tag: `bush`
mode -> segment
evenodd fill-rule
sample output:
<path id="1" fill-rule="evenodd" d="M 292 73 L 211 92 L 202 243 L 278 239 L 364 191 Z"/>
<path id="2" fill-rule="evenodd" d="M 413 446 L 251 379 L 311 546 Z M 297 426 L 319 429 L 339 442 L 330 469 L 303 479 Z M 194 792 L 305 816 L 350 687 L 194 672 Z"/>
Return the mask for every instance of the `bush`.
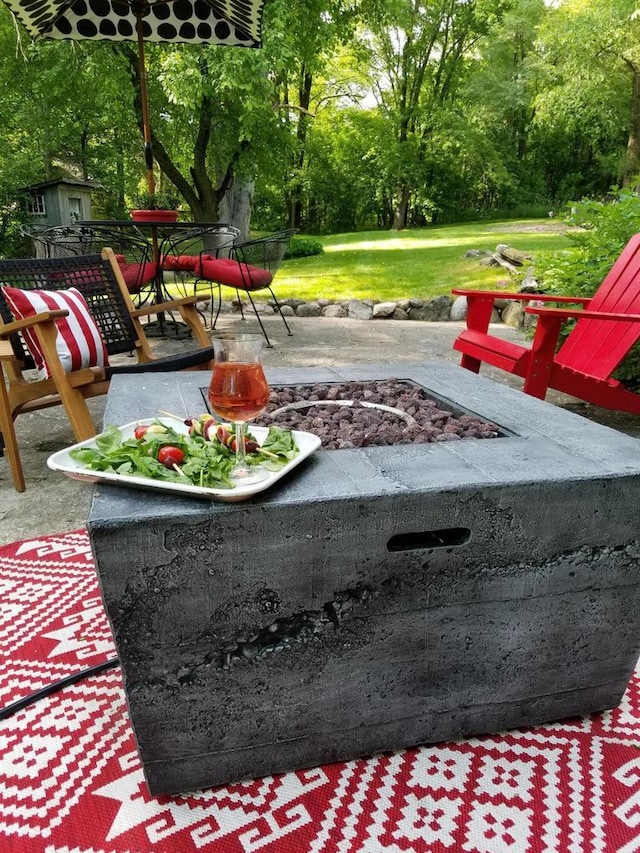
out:
<path id="1" fill-rule="evenodd" d="M 589 297 L 593 295 L 620 254 L 623 247 L 634 234 L 640 231 L 640 196 L 628 190 L 620 190 L 613 193 L 607 201 L 597 201 L 585 200 L 572 206 L 568 224 L 580 227 L 580 231 L 568 232 L 567 236 L 573 245 L 566 250 L 539 258 L 536 268 L 536 277 L 545 291 L 561 294 Z M 613 375 L 632 389 L 640 389 L 640 346 L 635 346 Z M 563 330 L 561 341 L 568 336 L 571 326 Z"/>
<path id="2" fill-rule="evenodd" d="M 300 237 L 293 237 L 290 242 L 286 253 L 284 257 L 285 260 L 296 258 L 306 257 L 323 254 L 324 250 L 322 245 L 319 241 L 308 238 Z"/>

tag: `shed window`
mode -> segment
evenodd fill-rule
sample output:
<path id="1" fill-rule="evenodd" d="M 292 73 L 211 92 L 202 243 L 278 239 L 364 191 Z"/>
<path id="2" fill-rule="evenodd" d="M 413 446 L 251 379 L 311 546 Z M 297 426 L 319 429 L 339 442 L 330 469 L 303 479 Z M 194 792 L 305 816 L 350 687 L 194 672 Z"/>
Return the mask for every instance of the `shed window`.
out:
<path id="1" fill-rule="evenodd" d="M 45 197 L 41 194 L 35 194 L 30 197 L 27 205 L 29 213 L 39 215 L 46 215 Z"/>
<path id="2" fill-rule="evenodd" d="M 82 199 L 74 197 L 69 197 L 68 201 L 69 207 L 69 215 L 71 223 L 74 223 L 82 219 Z"/>

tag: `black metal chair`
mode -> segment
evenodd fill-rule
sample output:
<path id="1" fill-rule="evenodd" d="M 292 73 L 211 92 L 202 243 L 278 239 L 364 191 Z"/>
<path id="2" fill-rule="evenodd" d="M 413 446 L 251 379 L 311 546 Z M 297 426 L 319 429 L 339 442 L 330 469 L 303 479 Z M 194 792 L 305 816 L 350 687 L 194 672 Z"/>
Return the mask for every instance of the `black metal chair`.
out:
<path id="1" fill-rule="evenodd" d="M 20 234 L 31 241 L 34 256 L 37 258 L 47 258 L 51 256 L 50 251 L 50 245 L 45 236 L 47 230 L 53 226 L 48 225 L 28 224 L 24 224 L 20 226 Z"/>
<path id="2" fill-rule="evenodd" d="M 112 376 L 119 373 L 212 369 L 214 354 L 195 304 L 207 298 L 194 296 L 135 309 L 112 250 L 106 247 L 100 254 L 54 258 L 0 260 L 0 364 L 7 381 L 6 394 L 0 394 L 0 428 L 6 435 L 6 449 L 16 490 L 23 491 L 25 487 L 12 423 L 18 415 L 56 405 L 63 405 L 77 442 L 95 436 L 95 428 L 85 400 L 106 393 Z M 15 319 L 2 289 L 5 285 L 23 291 L 67 291 L 73 287 L 82 294 L 109 356 L 133 352 L 137 353 L 137 363 L 113 366 L 89 366 L 66 372 L 57 349 L 58 321 L 69 313 L 61 310 L 42 310 L 34 316 Z M 182 354 L 155 359 L 139 318 L 149 313 L 177 311 L 199 345 L 198 349 Z M 32 370 L 37 365 L 22 336 L 30 330 L 34 336 L 47 368 L 48 377 L 34 380 Z"/>
<path id="3" fill-rule="evenodd" d="M 202 280 L 218 288 L 218 308 L 211 328 L 215 328 L 220 313 L 222 302 L 222 286 L 231 287 L 236 290 L 242 319 L 245 319 L 241 293 L 245 293 L 250 302 L 268 346 L 272 347 L 252 296 L 255 291 L 267 289 L 271 295 L 276 311 L 282 317 L 288 336 L 292 334 L 272 287 L 273 280 L 289 245 L 292 236 L 296 233 L 296 229 L 289 229 L 263 237 L 235 244 L 230 248 L 229 257 L 202 257 L 195 271 L 196 276 L 195 289 Z"/>
<path id="4" fill-rule="evenodd" d="M 112 247 L 129 293 L 135 298 L 136 306 L 141 307 L 154 294 L 155 284 L 159 274 L 159 265 L 152 257 L 152 248 L 145 235 L 135 228 L 126 231 L 103 226 L 73 225 L 47 226 L 22 226 L 21 233 L 32 240 L 36 257 L 58 258 L 99 253 L 105 247 Z"/>
<path id="5" fill-rule="evenodd" d="M 184 295 L 197 293 L 196 270 L 200 269 L 203 259 L 229 257 L 232 246 L 240 235 L 240 229 L 225 223 L 218 223 L 206 226 L 195 225 L 191 228 L 179 230 L 165 238 L 162 243 L 161 268 L 165 274 L 172 274 L 179 291 Z M 213 288 L 209 285 L 210 298 L 213 304 Z M 213 313 L 211 304 L 211 318 Z"/>
<path id="6" fill-rule="evenodd" d="M 196 261 L 204 255 L 222 255 L 233 245 L 240 235 L 240 229 L 226 223 L 216 223 L 205 225 L 194 224 L 190 227 L 171 232 L 163 239 L 162 246 L 163 255 L 161 259 L 163 269 L 173 270 L 176 266 L 187 270 L 195 265 Z M 178 263 L 183 258 L 183 264 Z"/>

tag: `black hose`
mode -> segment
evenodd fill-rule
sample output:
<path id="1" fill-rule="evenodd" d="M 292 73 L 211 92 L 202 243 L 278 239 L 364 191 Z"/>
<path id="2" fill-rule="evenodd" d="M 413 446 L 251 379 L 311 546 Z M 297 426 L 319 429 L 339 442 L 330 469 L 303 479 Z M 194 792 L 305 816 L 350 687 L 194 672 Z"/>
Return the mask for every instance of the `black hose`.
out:
<path id="1" fill-rule="evenodd" d="M 118 658 L 113 658 L 65 677 L 20 699 L 1 709 L 0 710 L 0 721 L 6 719 L 15 713 L 33 703 L 83 679 L 114 667 L 119 663 Z"/>

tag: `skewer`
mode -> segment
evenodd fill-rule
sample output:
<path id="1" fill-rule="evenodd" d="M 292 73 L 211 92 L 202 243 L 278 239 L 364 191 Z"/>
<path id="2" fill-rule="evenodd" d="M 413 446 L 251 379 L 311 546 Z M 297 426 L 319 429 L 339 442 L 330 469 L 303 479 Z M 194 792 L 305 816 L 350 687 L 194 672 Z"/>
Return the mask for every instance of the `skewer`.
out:
<path id="1" fill-rule="evenodd" d="M 184 423 L 186 419 L 168 411 L 159 408 L 158 413 L 160 414 L 180 421 Z M 258 446 L 257 451 L 255 451 L 267 457 L 278 460 L 279 459 L 278 455 L 273 453 Z M 187 479 L 190 479 L 177 467 L 179 466 L 174 466 L 179 473 Z"/>
<path id="2" fill-rule="evenodd" d="M 256 451 L 265 456 L 275 459 L 279 459 L 278 455 L 271 452 L 267 450 L 265 450 L 261 447 L 259 445 Z"/>
<path id="3" fill-rule="evenodd" d="M 178 420 L 184 423 L 186 419 L 175 414 L 159 408 L 158 412 L 162 415 Z"/>

